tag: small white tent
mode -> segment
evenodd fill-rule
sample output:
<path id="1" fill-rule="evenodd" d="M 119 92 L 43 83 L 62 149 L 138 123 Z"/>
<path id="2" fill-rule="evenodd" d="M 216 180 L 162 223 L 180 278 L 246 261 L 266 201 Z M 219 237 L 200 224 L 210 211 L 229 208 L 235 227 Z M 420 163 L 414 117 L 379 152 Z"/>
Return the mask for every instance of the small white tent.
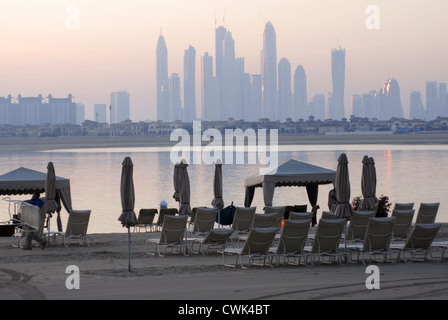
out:
<path id="1" fill-rule="evenodd" d="M 317 201 L 318 185 L 329 184 L 334 183 L 336 174 L 335 171 L 316 166 L 299 161 L 291 159 L 277 168 L 263 175 L 256 175 L 246 178 L 245 183 L 246 192 L 245 199 L 245 206 L 250 207 L 254 196 L 255 188 L 259 187 L 263 188 L 264 202 L 266 206 L 272 206 L 275 187 L 294 186 L 303 186 L 307 188 L 308 196 L 313 207 L 315 206 Z"/>
<path id="2" fill-rule="evenodd" d="M 0 176 L 0 195 L 17 195 L 32 194 L 36 191 L 43 193 L 45 190 L 46 173 L 40 172 L 22 167 L 21 167 L 10 172 L 4 174 Z M 62 177 L 56 177 L 56 190 L 65 208 L 68 213 L 72 208 L 70 186 L 70 180 Z"/>

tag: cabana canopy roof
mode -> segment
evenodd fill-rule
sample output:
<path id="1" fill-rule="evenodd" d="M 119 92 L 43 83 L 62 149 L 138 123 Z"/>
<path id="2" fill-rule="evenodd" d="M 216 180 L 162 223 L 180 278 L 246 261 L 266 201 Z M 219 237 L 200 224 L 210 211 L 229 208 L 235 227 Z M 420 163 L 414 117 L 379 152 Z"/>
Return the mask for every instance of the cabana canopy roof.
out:
<path id="1" fill-rule="evenodd" d="M 4 174 L 0 176 L 0 195 L 17 195 L 32 194 L 36 191 L 43 193 L 45 190 L 46 173 L 40 172 L 22 167 L 21 167 L 10 172 Z M 67 211 L 72 209 L 71 201 L 70 180 L 62 177 L 56 177 L 56 189 L 59 194 L 63 204 Z"/>
<path id="2" fill-rule="evenodd" d="M 317 202 L 318 185 L 334 183 L 336 174 L 335 171 L 312 165 L 299 161 L 291 159 L 277 168 L 265 174 L 260 175 L 256 175 L 246 178 L 245 183 L 246 191 L 245 202 L 245 206 L 248 207 L 251 205 L 254 195 L 255 187 L 263 187 L 264 202 L 266 206 L 272 206 L 273 197 L 274 191 L 276 187 L 293 186 L 302 186 L 307 187 L 308 197 L 313 199 L 312 206 L 315 206 L 314 198 Z"/>
<path id="3" fill-rule="evenodd" d="M 305 186 L 312 183 L 323 184 L 327 184 L 334 183 L 336 172 L 332 170 L 327 169 L 291 159 L 277 168 L 263 175 L 256 175 L 246 178 L 245 183 L 245 187 L 262 187 L 264 183 L 268 183 L 273 184 L 277 187 L 286 186 Z"/>

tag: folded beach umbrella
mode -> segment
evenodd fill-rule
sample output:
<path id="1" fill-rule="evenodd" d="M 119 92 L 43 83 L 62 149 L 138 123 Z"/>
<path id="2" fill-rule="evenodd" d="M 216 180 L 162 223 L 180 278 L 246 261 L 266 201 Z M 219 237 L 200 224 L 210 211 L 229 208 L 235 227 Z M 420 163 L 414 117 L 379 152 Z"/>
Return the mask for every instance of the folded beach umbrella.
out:
<path id="1" fill-rule="evenodd" d="M 58 231 L 62 231 L 62 224 L 60 216 L 60 206 L 56 200 L 56 178 L 54 166 L 52 162 L 47 163 L 47 173 L 45 183 L 45 193 L 46 201 L 44 205 L 45 213 L 52 215 L 54 212 L 58 212 L 57 221 Z"/>
<path id="2" fill-rule="evenodd" d="M 179 186 L 179 178 L 180 171 L 179 164 L 175 164 L 174 168 L 173 179 L 174 191 L 173 198 L 178 202 L 180 201 Z"/>
<path id="3" fill-rule="evenodd" d="M 121 187 L 120 186 L 122 208 L 122 212 L 118 220 L 121 221 L 123 227 L 126 227 L 128 230 L 128 271 L 131 272 L 130 257 L 130 227 L 136 226 L 137 220 L 134 210 L 135 201 L 135 197 L 133 179 L 133 165 L 132 161 L 130 157 L 126 157 L 122 164 Z"/>
<path id="4" fill-rule="evenodd" d="M 214 185 L 213 183 L 214 194 L 214 198 L 211 204 L 214 208 L 222 209 L 224 208 L 223 193 L 223 185 L 222 168 L 222 164 L 220 160 L 218 160 L 215 164 Z"/>
<path id="5" fill-rule="evenodd" d="M 180 206 L 179 213 L 180 215 L 191 214 L 192 212 L 190 205 L 190 182 L 188 173 L 187 169 L 188 165 L 185 160 L 182 160 L 182 161 L 179 166 L 179 182 Z"/>
<path id="6" fill-rule="evenodd" d="M 348 166 L 348 160 L 346 154 L 342 153 L 339 157 L 335 180 L 335 192 L 337 201 L 336 208 L 334 212 L 335 215 L 341 218 L 348 218 L 352 216 L 353 209 L 350 203 L 350 186 Z"/>
<path id="7" fill-rule="evenodd" d="M 376 206 L 376 202 L 377 200 L 375 196 L 376 188 L 376 176 L 373 158 L 369 158 L 368 155 L 364 156 L 362 161 L 363 165 L 362 169 L 361 186 L 361 190 L 363 195 L 363 199 L 359 206 L 360 210 L 371 211 L 375 210 Z"/>
<path id="8" fill-rule="evenodd" d="M 375 163 L 374 159 L 375 158 L 371 157 L 369 159 L 369 172 L 371 184 L 372 191 L 372 195 L 375 205 L 378 201 L 378 200 L 376 196 L 377 178 Z"/>

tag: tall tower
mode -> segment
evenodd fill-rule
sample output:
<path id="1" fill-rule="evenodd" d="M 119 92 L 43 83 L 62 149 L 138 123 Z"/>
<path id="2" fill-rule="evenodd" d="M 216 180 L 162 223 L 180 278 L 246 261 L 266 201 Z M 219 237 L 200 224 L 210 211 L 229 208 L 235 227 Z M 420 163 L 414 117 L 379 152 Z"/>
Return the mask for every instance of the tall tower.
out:
<path id="1" fill-rule="evenodd" d="M 399 118 L 403 117 L 403 110 L 401 102 L 400 93 L 400 88 L 396 79 L 389 79 L 385 81 L 382 89 L 380 89 L 377 95 L 378 101 L 378 116 L 380 120 L 388 120 L 393 117 Z"/>
<path id="2" fill-rule="evenodd" d="M 278 119 L 284 122 L 287 118 L 291 118 L 294 120 L 295 116 L 292 112 L 292 106 L 291 75 L 291 65 L 288 59 L 282 58 L 278 64 L 278 102 L 279 115 Z"/>
<path id="3" fill-rule="evenodd" d="M 276 38 L 275 30 L 271 22 L 266 22 L 263 38 L 263 45 L 261 66 L 262 78 L 262 116 L 271 120 L 278 120 L 279 118 L 277 107 L 278 106 L 277 87 L 277 61 Z"/>
<path id="4" fill-rule="evenodd" d="M 222 102 L 221 107 L 221 113 L 224 121 L 232 117 L 236 118 L 236 83 L 235 74 L 236 70 L 235 63 L 236 65 L 235 54 L 235 44 L 231 32 L 227 31 L 224 43 L 223 69 L 223 73 L 222 75 L 223 79 L 221 89 Z"/>
<path id="5" fill-rule="evenodd" d="M 112 123 L 121 123 L 121 122 L 126 120 L 130 120 L 130 98 L 129 93 L 124 90 L 122 91 L 112 92 L 110 96 L 111 109 L 116 111 L 115 112 L 115 121 Z"/>
<path id="6" fill-rule="evenodd" d="M 294 116 L 293 120 L 301 119 L 306 119 L 309 115 L 307 104 L 307 93 L 306 74 L 303 66 L 299 65 L 295 70 L 294 81 Z"/>
<path id="7" fill-rule="evenodd" d="M 412 119 L 420 119 L 422 120 L 426 118 L 425 116 L 425 112 L 424 107 L 422 100 L 421 93 L 420 91 L 412 91 L 410 95 L 410 114 L 409 118 Z"/>
<path id="8" fill-rule="evenodd" d="M 169 121 L 171 121 L 182 120 L 181 99 L 181 93 L 180 78 L 178 74 L 176 73 L 172 73 L 169 79 Z"/>
<path id="9" fill-rule="evenodd" d="M 169 119 L 169 89 L 168 66 L 167 47 L 162 32 L 158 39 L 156 51 L 156 84 L 157 106 L 157 120 L 168 121 Z"/>
<path id="10" fill-rule="evenodd" d="M 224 26 L 220 26 L 215 29 L 215 61 L 216 93 L 216 102 L 217 118 L 213 120 L 224 120 L 223 111 L 223 101 L 224 71 L 224 43 L 226 38 L 227 30 Z"/>
<path id="11" fill-rule="evenodd" d="M 202 93 L 201 97 L 202 117 L 205 120 L 218 120 L 217 116 L 215 112 L 216 108 L 214 99 L 216 94 L 214 88 L 213 65 L 213 57 L 206 52 L 202 57 L 201 66 L 201 89 Z"/>
<path id="12" fill-rule="evenodd" d="M 185 50 L 184 55 L 184 121 L 191 122 L 196 119 L 196 107 L 195 84 L 195 60 L 196 52 L 195 48 L 190 45 L 188 49 Z"/>
<path id="13" fill-rule="evenodd" d="M 332 86 L 333 90 L 329 104 L 329 118 L 336 120 L 339 120 L 345 117 L 344 95 L 345 81 L 345 56 L 346 54 L 345 49 L 337 48 L 331 50 L 332 70 Z"/>

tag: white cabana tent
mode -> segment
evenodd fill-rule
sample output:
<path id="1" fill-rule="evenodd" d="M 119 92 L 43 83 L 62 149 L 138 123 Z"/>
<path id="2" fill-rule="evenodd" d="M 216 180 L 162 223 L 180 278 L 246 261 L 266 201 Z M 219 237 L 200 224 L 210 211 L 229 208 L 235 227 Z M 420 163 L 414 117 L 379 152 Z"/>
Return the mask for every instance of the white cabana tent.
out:
<path id="1" fill-rule="evenodd" d="M 0 176 L 0 195 L 19 195 L 32 194 L 37 191 L 41 193 L 45 192 L 46 173 L 40 172 L 22 167 L 11 171 Z M 70 180 L 62 177 L 56 177 L 56 191 L 58 196 L 68 213 L 72 208 L 70 186 Z"/>
<path id="2" fill-rule="evenodd" d="M 250 208 L 255 192 L 255 188 L 260 187 L 263 189 L 263 193 L 265 206 L 272 206 L 275 187 L 296 186 L 302 186 L 307 188 L 308 197 L 313 208 L 316 206 L 318 190 L 318 185 L 329 184 L 334 183 L 336 174 L 335 171 L 316 166 L 299 161 L 291 159 L 277 168 L 265 174 L 261 175 L 260 174 L 248 177 L 245 181 L 246 194 L 245 197 L 245 206 Z"/>

